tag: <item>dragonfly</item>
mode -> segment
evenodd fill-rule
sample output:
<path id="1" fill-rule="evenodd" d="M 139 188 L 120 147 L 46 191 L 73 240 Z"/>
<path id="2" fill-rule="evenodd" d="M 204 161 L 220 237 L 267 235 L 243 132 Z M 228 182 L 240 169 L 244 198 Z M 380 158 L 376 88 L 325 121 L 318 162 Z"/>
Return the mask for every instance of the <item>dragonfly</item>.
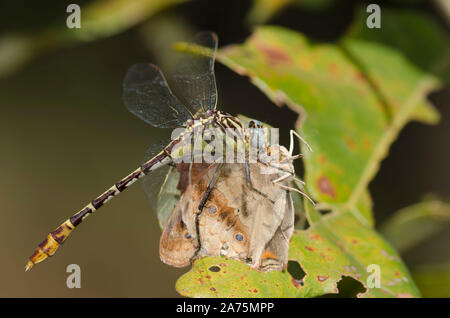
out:
<path id="1" fill-rule="evenodd" d="M 172 93 L 164 76 L 157 66 L 149 63 L 139 63 L 130 67 L 123 82 L 123 102 L 130 112 L 151 126 L 159 128 L 184 128 L 183 132 L 177 137 L 155 151 L 155 146 L 151 147 L 151 155 L 136 169 L 113 185 L 47 235 L 45 239 L 39 244 L 30 257 L 25 267 L 26 271 L 30 270 L 34 265 L 43 261 L 54 254 L 76 227 L 80 225 L 85 219 L 132 185 L 139 179 L 149 176 L 151 172 L 163 167 L 173 164 L 175 148 L 198 128 L 214 128 L 222 131 L 228 128 L 238 131 L 238 135 L 245 139 L 245 125 L 236 117 L 216 109 L 217 103 L 217 92 L 214 69 L 214 65 L 218 42 L 216 34 L 212 32 L 206 31 L 197 34 L 192 41 L 188 44 L 175 68 L 173 77 L 179 98 Z M 209 187 L 199 207 L 200 211 L 204 204 L 211 189 Z M 202 48 L 199 55 L 198 48 Z"/>

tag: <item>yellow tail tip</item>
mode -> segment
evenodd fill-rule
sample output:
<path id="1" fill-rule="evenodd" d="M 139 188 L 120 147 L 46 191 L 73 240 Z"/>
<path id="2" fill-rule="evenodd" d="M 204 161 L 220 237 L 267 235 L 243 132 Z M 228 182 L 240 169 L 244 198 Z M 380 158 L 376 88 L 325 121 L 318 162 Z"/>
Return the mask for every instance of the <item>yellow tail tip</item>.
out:
<path id="1" fill-rule="evenodd" d="M 34 265 L 31 261 L 28 261 L 28 262 L 25 267 L 25 272 L 29 271 Z"/>

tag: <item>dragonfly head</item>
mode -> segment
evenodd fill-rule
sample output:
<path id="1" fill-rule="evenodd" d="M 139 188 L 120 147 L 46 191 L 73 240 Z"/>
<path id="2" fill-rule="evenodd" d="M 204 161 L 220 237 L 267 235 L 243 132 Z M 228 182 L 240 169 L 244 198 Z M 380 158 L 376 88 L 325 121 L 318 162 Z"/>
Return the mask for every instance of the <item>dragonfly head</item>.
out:
<path id="1" fill-rule="evenodd" d="M 256 120 L 251 120 L 248 125 L 249 128 L 263 128 L 263 124 L 260 121 Z"/>
<path id="2" fill-rule="evenodd" d="M 257 149 L 259 149 L 265 146 L 267 138 L 267 132 L 262 123 L 256 120 L 251 120 L 248 125 L 249 131 L 249 139 L 250 147 L 254 147 Z"/>

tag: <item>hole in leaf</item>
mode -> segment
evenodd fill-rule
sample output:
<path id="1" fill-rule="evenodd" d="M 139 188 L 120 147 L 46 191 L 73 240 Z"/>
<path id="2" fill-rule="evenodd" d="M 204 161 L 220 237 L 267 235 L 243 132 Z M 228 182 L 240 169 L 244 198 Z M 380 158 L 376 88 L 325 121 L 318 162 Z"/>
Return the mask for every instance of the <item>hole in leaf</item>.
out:
<path id="1" fill-rule="evenodd" d="M 216 266 L 212 266 L 208 269 L 212 272 L 219 272 L 221 270 L 220 267 Z"/>
<path id="2" fill-rule="evenodd" d="M 321 215 L 326 215 L 332 212 L 332 210 L 320 210 Z"/>
<path id="3" fill-rule="evenodd" d="M 362 283 L 355 279 L 351 277 L 347 276 L 342 276 L 342 278 L 337 284 L 338 292 L 339 290 L 338 294 L 327 294 L 316 297 L 319 298 L 356 298 L 358 294 L 363 293 L 367 290 L 366 289 L 362 284 Z"/>
<path id="4" fill-rule="evenodd" d="M 305 276 L 306 275 L 301 266 L 297 261 L 288 261 L 288 263 L 287 270 L 292 277 L 296 280 L 298 281 L 302 280 Z"/>

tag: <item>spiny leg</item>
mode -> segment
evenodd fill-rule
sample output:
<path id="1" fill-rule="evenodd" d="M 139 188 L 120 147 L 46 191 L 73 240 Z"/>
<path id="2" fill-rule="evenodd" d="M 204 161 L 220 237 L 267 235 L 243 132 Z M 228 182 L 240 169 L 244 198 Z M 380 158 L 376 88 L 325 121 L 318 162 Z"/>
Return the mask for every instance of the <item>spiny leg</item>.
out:
<path id="1" fill-rule="evenodd" d="M 289 187 L 281 184 L 279 183 L 289 177 L 292 177 L 292 179 L 297 186 L 301 189 L 305 183 L 304 181 L 297 179 L 294 173 L 293 172 L 289 172 L 284 169 L 281 169 L 281 167 L 274 166 L 269 163 L 270 166 L 281 171 L 282 171 L 287 173 L 278 178 L 274 180 L 272 180 L 272 182 L 285 189 L 290 191 L 294 191 L 299 193 L 306 197 L 315 207 L 315 203 L 305 192 L 295 188 Z"/>
<path id="2" fill-rule="evenodd" d="M 200 235 L 199 218 L 206 203 L 217 181 L 219 175 L 223 166 L 223 163 L 218 163 L 218 165 L 209 183 L 200 203 L 198 207 L 198 210 L 195 216 L 195 221 L 196 233 L 198 245 L 197 249 L 194 254 L 191 258 L 191 262 L 196 257 L 198 253 L 201 249 L 201 240 Z"/>
<path id="3" fill-rule="evenodd" d="M 210 181 L 205 192 L 201 201 L 198 207 L 198 215 L 202 211 L 217 180 L 221 170 L 223 166 L 223 163 L 218 163 L 218 165 L 211 180 Z"/>
<path id="4" fill-rule="evenodd" d="M 293 140 L 294 135 L 302 142 L 308 147 L 309 151 L 313 151 L 311 147 L 306 141 L 304 138 L 299 135 L 296 131 L 291 129 L 290 132 L 290 143 L 289 152 L 290 156 L 292 156 L 293 150 L 294 145 Z"/>
<path id="5" fill-rule="evenodd" d="M 316 205 L 315 203 L 305 192 L 295 188 L 287 186 L 280 184 L 276 184 L 280 187 L 289 191 L 292 191 L 297 192 L 301 194 L 307 198 L 314 206 Z"/>
<path id="6" fill-rule="evenodd" d="M 269 161 L 268 165 L 280 171 L 285 172 L 285 174 L 274 180 L 272 182 L 285 189 L 291 191 L 298 192 L 304 196 L 315 206 L 316 204 L 304 191 L 298 190 L 302 189 L 305 182 L 296 178 L 295 173 L 282 168 L 278 165 L 275 165 Z M 293 134 L 296 134 L 301 140 L 305 142 L 309 149 L 312 150 L 310 147 L 295 131 L 291 130 L 291 140 L 290 144 L 289 157 L 285 160 L 292 161 L 299 158 L 302 154 L 292 156 L 293 146 Z M 297 186 L 299 189 L 294 188 L 290 187 L 280 184 L 280 182 L 290 177 L 292 177 L 292 179 Z"/>

